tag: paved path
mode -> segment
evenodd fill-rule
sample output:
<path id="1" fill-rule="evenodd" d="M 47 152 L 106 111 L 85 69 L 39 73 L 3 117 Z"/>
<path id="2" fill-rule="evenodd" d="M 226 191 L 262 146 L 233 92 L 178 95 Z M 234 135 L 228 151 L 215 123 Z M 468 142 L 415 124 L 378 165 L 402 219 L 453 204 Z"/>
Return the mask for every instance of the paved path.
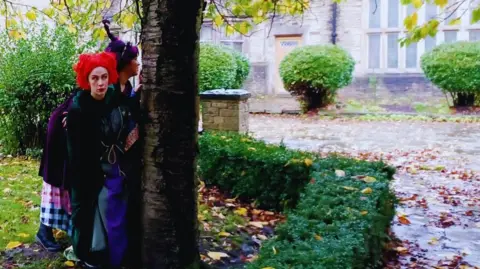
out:
<path id="1" fill-rule="evenodd" d="M 373 159 L 380 156 L 399 169 L 393 187 L 397 195 L 402 201 L 397 210 L 399 215 L 404 217 L 412 224 L 406 225 L 399 222 L 402 218 L 395 217 L 392 229 L 399 239 L 403 240 L 403 245 L 397 249 L 401 255 L 400 264 L 393 268 L 470 268 L 480 265 L 480 124 L 407 122 L 363 122 L 335 120 L 313 120 L 296 117 L 264 116 L 257 115 L 250 118 L 250 129 L 253 135 L 269 142 L 278 143 L 282 140 L 288 147 L 323 152 L 344 152 L 356 156 Z M 469 263 L 473 267 L 450 267 L 462 262 Z M 366 151 L 373 154 L 365 155 Z"/>

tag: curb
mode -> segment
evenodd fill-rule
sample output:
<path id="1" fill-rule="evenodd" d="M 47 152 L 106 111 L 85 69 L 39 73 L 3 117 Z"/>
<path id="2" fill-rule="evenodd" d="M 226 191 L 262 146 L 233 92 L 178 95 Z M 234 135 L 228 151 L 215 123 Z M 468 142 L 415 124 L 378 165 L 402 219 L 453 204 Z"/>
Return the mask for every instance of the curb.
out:
<path id="1" fill-rule="evenodd" d="M 452 118 L 480 118 L 480 115 L 471 115 L 439 114 L 425 113 L 403 112 L 320 112 L 316 114 L 319 116 L 339 116 L 337 117 L 346 116 L 420 116 L 432 118 L 447 118 L 445 117 Z M 258 114 L 279 115 L 283 114 L 292 115 L 302 115 L 301 110 L 283 110 L 276 112 L 277 111 L 258 110 L 248 112 L 251 114 Z"/>

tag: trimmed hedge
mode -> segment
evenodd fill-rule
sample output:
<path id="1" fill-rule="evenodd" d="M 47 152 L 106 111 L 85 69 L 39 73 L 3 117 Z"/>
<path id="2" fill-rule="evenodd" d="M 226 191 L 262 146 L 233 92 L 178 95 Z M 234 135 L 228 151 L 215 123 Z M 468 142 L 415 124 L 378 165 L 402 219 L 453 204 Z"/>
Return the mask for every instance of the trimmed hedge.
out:
<path id="1" fill-rule="evenodd" d="M 279 226 L 276 230 L 277 237 L 269 241 L 262 247 L 258 259 L 247 268 L 261 268 L 270 266 L 276 269 L 290 268 L 335 269 L 355 269 L 374 268 L 380 265 L 384 244 L 388 239 L 387 230 L 394 215 L 394 196 L 388 187 L 394 170 L 381 163 L 372 163 L 347 159 L 327 159 L 319 160 L 314 166 L 313 183 L 308 185 L 299 202 L 297 208 L 288 213 L 287 222 Z M 366 175 L 376 179 L 375 183 L 367 183 L 353 176 Z M 336 176 L 335 169 L 341 169 L 345 171 L 347 176 L 340 178 Z M 367 187 L 372 190 L 369 195 Z"/>
<path id="2" fill-rule="evenodd" d="M 234 55 L 228 51 L 222 46 L 207 43 L 203 43 L 200 45 L 199 64 L 199 92 L 216 89 L 222 89 L 234 84 L 236 80 L 237 70 L 237 61 Z"/>
<path id="3" fill-rule="evenodd" d="M 253 269 L 271 267 L 278 269 L 288 268 L 337 269 L 347 269 L 374 268 L 380 264 L 383 246 L 388 238 L 386 232 L 394 215 L 395 198 L 388 186 L 396 170 L 380 162 L 369 162 L 337 157 L 319 158 L 310 153 L 286 149 L 282 146 L 270 145 L 247 136 L 223 133 L 205 133 L 199 140 L 200 148 L 199 169 L 201 177 L 209 184 L 213 184 L 244 199 L 255 199 L 262 208 L 287 208 L 287 222 L 277 227 L 275 237 L 265 242 L 260 252 L 258 259 L 247 267 Z M 336 174 L 336 170 L 343 170 L 346 176 Z"/>
<path id="4" fill-rule="evenodd" d="M 234 89 L 239 89 L 243 87 L 243 85 L 247 78 L 250 72 L 250 67 L 251 69 L 250 63 L 247 57 L 238 51 L 228 47 L 226 47 L 232 54 L 235 58 L 237 66 L 236 71 L 235 81 L 234 82 L 229 88 Z"/>
<path id="5" fill-rule="evenodd" d="M 311 165 L 315 158 L 314 154 L 292 150 L 258 141 L 250 137 L 232 133 L 212 133 L 206 132 L 199 139 L 200 152 L 199 165 L 199 174 L 204 179 L 206 184 L 215 185 L 230 192 L 241 199 L 254 199 L 260 208 L 269 209 L 281 209 L 295 205 L 303 188 L 310 179 Z"/>
<path id="6" fill-rule="evenodd" d="M 445 43 L 438 46 L 429 52 L 425 53 L 421 58 L 421 67 L 426 77 L 434 84 L 445 92 L 451 95 L 455 105 L 473 105 L 480 92 L 480 74 L 478 71 L 480 67 L 480 42 L 459 41 L 454 43 Z"/>

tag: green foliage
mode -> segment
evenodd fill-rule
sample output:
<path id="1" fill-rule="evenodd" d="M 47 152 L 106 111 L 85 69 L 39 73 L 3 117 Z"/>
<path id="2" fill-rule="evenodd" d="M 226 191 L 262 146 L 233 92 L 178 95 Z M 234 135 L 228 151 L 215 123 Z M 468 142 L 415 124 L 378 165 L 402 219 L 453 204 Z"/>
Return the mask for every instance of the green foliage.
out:
<path id="1" fill-rule="evenodd" d="M 392 178 L 394 169 L 380 162 L 372 163 L 350 159 L 338 158 L 325 158 L 317 161 L 314 165 L 313 180 L 305 189 L 297 206 L 287 214 L 287 222 L 279 226 L 276 231 L 277 236 L 263 245 L 257 260 L 250 264 L 248 268 L 257 268 L 272 267 L 278 269 L 297 268 L 308 269 L 353 269 L 374 268 L 380 265 L 382 256 L 382 250 L 388 238 L 386 233 L 394 214 L 394 196 L 389 188 L 389 182 Z M 376 178 L 375 182 L 360 180 L 366 176 Z M 335 170 L 341 170 L 345 172 L 345 176 L 337 175 Z"/>
<path id="2" fill-rule="evenodd" d="M 236 74 L 234 82 L 229 88 L 234 89 L 239 89 L 242 87 L 250 72 L 250 67 L 251 69 L 250 63 L 247 57 L 241 53 L 236 50 L 233 49 L 225 46 L 226 49 L 235 57 L 236 65 Z"/>
<path id="3" fill-rule="evenodd" d="M 47 122 L 51 113 L 72 91 L 75 84 L 75 76 L 72 67 L 76 61 L 79 53 L 88 49 L 93 48 L 92 44 L 78 45 L 76 35 L 70 33 L 64 28 L 49 29 L 47 25 L 35 25 L 29 30 L 29 34 L 26 39 L 13 40 L 4 35 L 0 36 L 0 41 L 3 45 L 0 49 L 0 102 L 0 141 L 3 151 L 13 154 L 24 153 L 28 149 L 34 150 L 42 147 L 44 140 Z"/>
<path id="4" fill-rule="evenodd" d="M 229 88 L 229 86 L 234 85 L 236 80 L 237 68 L 235 56 L 220 46 L 206 43 L 202 43 L 200 47 L 199 66 L 199 92 L 215 89 Z"/>
<path id="5" fill-rule="evenodd" d="M 480 73 L 477 71 L 480 70 L 480 42 L 471 42 L 461 41 L 459 42 L 439 45 L 429 52 L 424 54 L 421 58 L 421 66 L 427 78 L 434 84 L 445 92 L 449 93 L 452 97 L 455 105 L 460 105 L 465 101 L 463 97 L 472 96 L 477 96 L 480 92 Z"/>
<path id="6" fill-rule="evenodd" d="M 298 96 L 302 104 L 304 111 L 315 109 L 328 105 L 334 100 L 337 90 L 351 83 L 355 62 L 349 53 L 340 47 L 332 45 L 314 45 L 300 47 L 295 49 L 283 59 L 280 65 L 280 75 L 283 81 L 285 87 L 293 96 Z"/>
<path id="7" fill-rule="evenodd" d="M 257 204 L 262 208 L 269 209 L 281 209 L 294 206 L 298 199 L 300 193 L 308 182 L 311 168 L 310 163 L 315 158 L 312 154 L 288 149 L 274 145 L 270 145 L 247 136 L 229 133 L 212 133 L 206 132 L 199 139 L 200 150 L 199 163 L 199 174 L 204 179 L 206 184 L 212 184 L 232 193 L 242 199 L 255 199 Z"/>

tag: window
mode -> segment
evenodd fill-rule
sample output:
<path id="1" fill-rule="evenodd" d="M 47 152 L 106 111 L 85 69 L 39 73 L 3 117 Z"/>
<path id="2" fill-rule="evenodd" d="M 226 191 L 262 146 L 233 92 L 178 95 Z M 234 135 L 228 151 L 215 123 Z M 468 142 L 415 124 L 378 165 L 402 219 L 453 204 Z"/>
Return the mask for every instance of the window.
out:
<path id="1" fill-rule="evenodd" d="M 445 31 L 444 33 L 444 37 L 445 43 L 449 43 L 456 42 L 457 40 L 457 31 Z"/>
<path id="2" fill-rule="evenodd" d="M 441 9 L 431 1 L 423 1 L 424 5 L 417 9 L 412 5 L 402 5 L 400 0 L 364 0 L 369 14 L 365 14 L 365 24 L 367 28 L 365 32 L 365 42 L 366 46 L 365 67 L 371 71 L 375 70 L 381 72 L 421 72 L 420 64 L 420 58 L 423 53 L 431 51 L 436 45 L 444 42 L 449 43 L 468 38 L 473 41 L 480 40 L 480 22 L 478 29 L 474 27 L 467 28 L 465 18 L 461 24 L 453 25 L 448 25 L 448 23 L 440 23 L 438 30 L 438 34 L 434 37 L 428 36 L 418 42 L 402 47 L 397 40 L 404 38 L 407 33 L 403 23 L 404 19 L 415 12 L 419 15 L 417 25 L 422 25 L 428 20 L 436 19 L 442 22 L 445 18 L 449 21 L 454 20 L 469 8 L 469 1 L 476 1 L 480 4 L 480 0 L 457 1 L 448 7 L 448 10 Z"/>
<path id="3" fill-rule="evenodd" d="M 203 42 L 212 42 L 213 40 L 213 29 L 212 25 L 207 24 L 205 25 L 206 24 L 202 25 L 200 33 L 200 41 Z"/>
<path id="4" fill-rule="evenodd" d="M 240 52 L 243 52 L 243 44 L 244 42 L 243 35 L 237 32 L 236 32 L 231 35 L 227 36 L 224 30 L 222 29 L 220 37 L 220 43 L 224 45 L 228 46 Z"/>
<path id="5" fill-rule="evenodd" d="M 480 30 L 476 29 L 477 30 L 470 30 L 469 33 L 469 41 L 475 42 L 476 41 L 480 41 Z"/>

